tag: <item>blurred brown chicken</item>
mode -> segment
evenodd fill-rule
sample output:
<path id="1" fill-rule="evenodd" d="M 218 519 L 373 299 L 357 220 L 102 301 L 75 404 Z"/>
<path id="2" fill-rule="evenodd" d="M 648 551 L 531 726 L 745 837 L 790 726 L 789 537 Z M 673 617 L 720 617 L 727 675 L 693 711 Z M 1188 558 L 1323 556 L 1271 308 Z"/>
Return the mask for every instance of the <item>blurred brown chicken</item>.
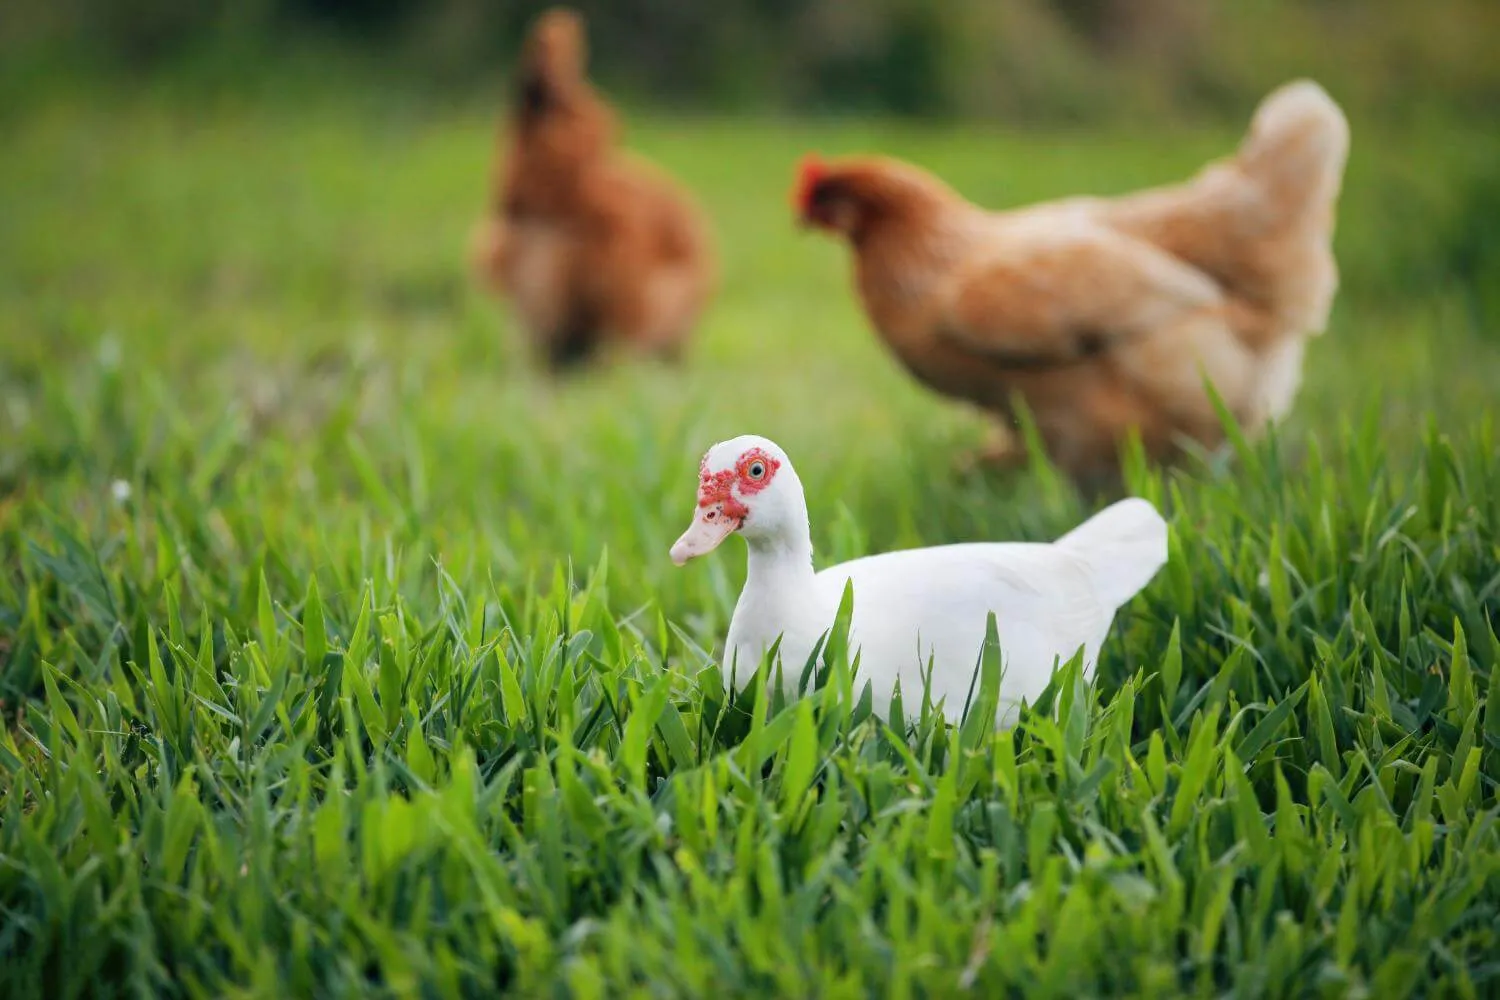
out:
<path id="1" fill-rule="evenodd" d="M 1023 456 L 1011 428 L 1013 393 L 1030 409 L 1052 461 L 1081 480 L 1116 474 L 1119 443 L 1135 427 L 1152 458 L 1167 460 L 1187 441 L 1214 448 L 1224 435 L 1203 381 L 1210 381 L 1238 422 L 1252 433 L 1288 412 L 1299 386 L 1305 341 L 1325 327 L 1338 281 L 1330 240 L 1348 145 L 1348 126 L 1339 108 L 1317 84 L 1302 80 L 1277 89 L 1262 102 L 1236 155 L 1209 165 L 1186 183 L 1115 198 L 1075 198 L 992 214 L 971 204 L 936 178 L 908 164 L 874 156 L 824 164 L 810 157 L 801 167 L 793 198 L 803 222 L 844 236 L 854 250 L 856 286 L 872 323 L 906 368 L 931 387 L 1001 415 L 1000 439 L 980 456 L 1006 462 Z"/>
<path id="2" fill-rule="evenodd" d="M 643 352 L 676 359 L 711 293 L 714 278 L 713 253 L 705 224 L 698 210 L 672 178 L 618 150 L 616 117 L 586 81 L 584 25 L 579 14 L 554 8 L 537 19 L 523 52 L 510 121 L 495 180 L 493 205 L 476 232 L 472 251 L 475 268 L 485 286 L 511 300 L 520 321 L 551 368 L 560 369 L 584 362 L 609 341 Z"/>

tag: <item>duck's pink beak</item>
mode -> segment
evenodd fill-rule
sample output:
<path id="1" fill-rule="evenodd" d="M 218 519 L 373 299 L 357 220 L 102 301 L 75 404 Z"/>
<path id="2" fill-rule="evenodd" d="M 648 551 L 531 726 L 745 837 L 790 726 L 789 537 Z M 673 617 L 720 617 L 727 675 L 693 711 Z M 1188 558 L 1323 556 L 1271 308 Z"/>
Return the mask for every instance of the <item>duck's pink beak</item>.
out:
<path id="1" fill-rule="evenodd" d="M 716 548 L 725 538 L 739 527 L 742 521 L 725 515 L 721 502 L 696 509 L 692 523 L 671 548 L 670 556 L 675 565 L 681 566 L 691 559 L 705 554 Z"/>

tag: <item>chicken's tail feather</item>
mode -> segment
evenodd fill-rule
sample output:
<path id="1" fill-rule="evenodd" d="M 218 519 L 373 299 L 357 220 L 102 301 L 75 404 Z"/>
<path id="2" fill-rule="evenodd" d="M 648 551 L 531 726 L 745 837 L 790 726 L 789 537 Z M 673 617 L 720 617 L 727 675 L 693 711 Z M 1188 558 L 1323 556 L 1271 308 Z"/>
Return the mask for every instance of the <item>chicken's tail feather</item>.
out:
<path id="1" fill-rule="evenodd" d="M 1241 171 L 1264 188 L 1268 204 L 1297 217 L 1318 209 L 1331 207 L 1340 190 L 1349 144 L 1349 125 L 1341 109 L 1322 87 L 1310 80 L 1299 80 L 1281 86 L 1266 97 L 1258 107 L 1236 157 Z"/>
<path id="2" fill-rule="evenodd" d="M 1113 608 L 1120 607 L 1147 585 L 1166 561 L 1168 552 L 1167 524 L 1150 502 L 1139 498 L 1129 498 L 1112 504 L 1058 540 L 1057 546 L 1080 558 L 1092 569 L 1095 588 L 1101 600 Z"/>

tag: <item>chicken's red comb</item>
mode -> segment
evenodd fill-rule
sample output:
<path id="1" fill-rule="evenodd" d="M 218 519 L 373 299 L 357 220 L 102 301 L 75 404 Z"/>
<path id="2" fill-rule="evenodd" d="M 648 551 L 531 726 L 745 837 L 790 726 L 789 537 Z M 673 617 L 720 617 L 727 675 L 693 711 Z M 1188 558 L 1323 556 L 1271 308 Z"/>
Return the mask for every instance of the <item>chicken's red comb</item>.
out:
<path id="1" fill-rule="evenodd" d="M 800 213 L 806 213 L 815 186 L 826 176 L 827 168 L 821 158 L 815 153 L 809 153 L 804 155 L 798 165 L 795 184 L 792 190 L 792 206 Z"/>

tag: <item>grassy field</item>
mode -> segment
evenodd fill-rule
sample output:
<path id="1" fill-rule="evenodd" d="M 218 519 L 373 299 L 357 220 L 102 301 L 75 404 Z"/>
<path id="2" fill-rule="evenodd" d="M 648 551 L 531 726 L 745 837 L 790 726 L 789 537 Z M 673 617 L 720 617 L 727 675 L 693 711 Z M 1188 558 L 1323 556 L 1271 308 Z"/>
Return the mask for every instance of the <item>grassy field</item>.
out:
<path id="1" fill-rule="evenodd" d="M 878 148 L 919 160 L 995 206 L 1085 190 L 1108 193 L 1177 176 L 1233 145 L 1235 132 L 1054 134 L 849 123 L 644 119 L 632 138 L 698 189 L 718 224 L 726 281 L 686 370 L 622 368 L 552 386 L 532 376 L 502 310 L 467 286 L 461 255 L 488 170 L 492 128 L 484 114 L 399 99 L 312 93 L 295 102 L 51 101 L 7 117 L 0 194 L 0 995 L 287 995 L 856 996 L 1483 996 L 1500 991 L 1500 474 L 1494 424 L 1500 369 L 1498 138 L 1452 126 L 1391 135 L 1357 118 L 1338 247 L 1346 278 L 1331 331 L 1312 348 L 1304 393 L 1281 437 L 1221 466 L 1129 474 L 1173 521 L 1171 564 L 1120 616 L 1089 700 L 1042 705 L 1013 732 L 943 728 L 911 693 L 900 718 L 873 719 L 836 656 L 831 683 L 800 702 L 724 693 L 713 658 L 744 573 L 737 545 L 679 571 L 665 557 L 692 508 L 697 458 L 711 442 L 748 431 L 785 445 L 808 488 L 819 565 L 900 545 L 1055 535 L 1092 507 L 1041 468 L 1016 477 L 956 473 L 954 459 L 984 435 L 979 419 L 914 387 L 887 358 L 855 309 L 842 250 L 792 228 L 784 192 L 796 154 Z"/>

